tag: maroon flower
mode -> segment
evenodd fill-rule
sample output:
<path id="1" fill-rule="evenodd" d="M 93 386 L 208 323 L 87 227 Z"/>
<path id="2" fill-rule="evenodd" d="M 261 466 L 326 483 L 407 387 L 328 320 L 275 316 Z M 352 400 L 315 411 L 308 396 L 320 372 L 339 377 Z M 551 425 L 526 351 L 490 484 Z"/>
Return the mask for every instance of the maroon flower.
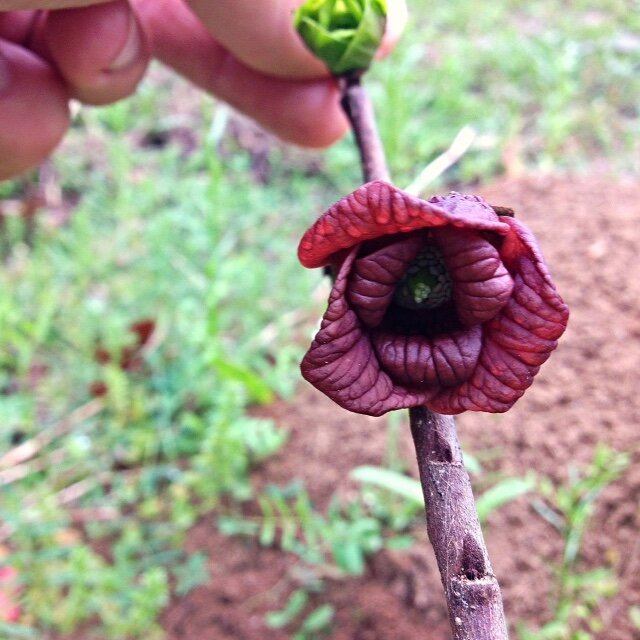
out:
<path id="1" fill-rule="evenodd" d="M 568 309 L 554 287 L 533 234 L 514 218 L 499 215 L 480 197 L 455 194 L 423 201 L 381 181 L 367 183 L 331 207 L 305 234 L 299 246 L 299 260 L 308 268 L 331 266 L 337 275 L 321 326 L 301 365 L 303 377 L 347 410 L 376 416 L 395 409 L 423 405 L 446 415 L 469 410 L 504 412 L 523 394 L 567 327 Z"/>

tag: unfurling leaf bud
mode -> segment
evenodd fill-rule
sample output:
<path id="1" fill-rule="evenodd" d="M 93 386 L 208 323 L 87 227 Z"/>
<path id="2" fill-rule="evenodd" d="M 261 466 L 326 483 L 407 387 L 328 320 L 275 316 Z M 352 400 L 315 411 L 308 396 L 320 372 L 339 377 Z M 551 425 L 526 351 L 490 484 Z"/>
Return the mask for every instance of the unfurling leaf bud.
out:
<path id="1" fill-rule="evenodd" d="M 386 0 L 308 0 L 294 13 L 294 26 L 309 49 L 326 64 L 334 75 L 341 75 L 352 71 L 367 70 L 383 38 L 387 11 Z"/>

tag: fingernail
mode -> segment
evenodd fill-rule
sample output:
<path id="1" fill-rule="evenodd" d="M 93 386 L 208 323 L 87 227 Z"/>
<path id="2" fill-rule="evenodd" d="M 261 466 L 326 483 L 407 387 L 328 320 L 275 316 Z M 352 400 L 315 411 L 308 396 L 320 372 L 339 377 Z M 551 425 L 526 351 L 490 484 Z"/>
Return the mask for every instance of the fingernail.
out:
<path id="1" fill-rule="evenodd" d="M 9 64 L 5 57 L 0 53 L 0 94 L 7 89 L 9 85 L 11 77 L 11 73 Z"/>
<path id="2" fill-rule="evenodd" d="M 125 43 L 120 52 L 108 69 L 110 71 L 119 71 L 124 69 L 138 61 L 141 55 L 142 41 L 141 31 L 136 19 L 133 15 L 130 15 L 128 32 Z"/>

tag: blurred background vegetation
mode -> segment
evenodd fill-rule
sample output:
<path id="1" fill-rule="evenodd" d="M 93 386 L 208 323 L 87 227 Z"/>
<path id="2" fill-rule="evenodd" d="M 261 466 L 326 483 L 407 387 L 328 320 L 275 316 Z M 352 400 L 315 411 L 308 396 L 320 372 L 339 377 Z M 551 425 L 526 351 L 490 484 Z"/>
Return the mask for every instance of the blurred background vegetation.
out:
<path id="1" fill-rule="evenodd" d="M 287 148 L 158 67 L 153 70 L 134 98 L 104 109 L 77 108 L 71 133 L 54 158 L 33 175 L 0 185 L 0 330 L 0 559 L 19 571 L 22 615 L 17 623 L 0 622 L 1 638 L 40 638 L 49 633 L 67 634 L 89 622 L 96 638 L 162 638 L 157 618 L 172 593 L 182 595 L 207 579 L 206 558 L 181 551 L 186 532 L 199 516 L 225 505 L 257 498 L 265 517 L 263 524 L 226 516 L 219 523 L 228 534 L 257 535 L 265 545 L 293 516 L 306 527 L 303 537 L 293 531 L 289 547 L 306 562 L 331 561 L 347 573 L 362 571 L 362 558 L 385 545 L 412 544 L 402 533 L 421 510 L 411 486 L 393 469 L 356 470 L 367 492 L 382 484 L 398 498 L 390 508 L 383 498 L 334 507 L 328 514 L 316 514 L 299 485 L 255 496 L 248 477 L 252 464 L 286 447 L 286 433 L 275 423 L 248 415 L 249 407 L 292 395 L 299 381 L 298 362 L 323 304 L 322 274 L 301 269 L 296 258 L 297 239 L 318 213 L 360 183 L 357 155 L 349 139 L 322 154 Z M 462 128 L 471 125 L 477 134 L 471 149 L 432 186 L 439 189 L 466 188 L 504 172 L 583 170 L 594 165 L 621 172 L 640 172 L 640 14 L 625 0 L 555 2 L 503 0 L 480 5 L 466 0 L 439 3 L 413 0 L 407 35 L 389 60 L 377 64 L 368 79 L 394 179 L 400 186 L 410 183 L 424 166 L 444 151 Z M 536 480 L 519 478 L 488 499 L 488 510 L 531 488 Z M 303 591 L 267 621 L 273 626 L 287 624 L 307 602 Z M 327 606 L 303 621 L 309 635 L 332 618 Z"/>

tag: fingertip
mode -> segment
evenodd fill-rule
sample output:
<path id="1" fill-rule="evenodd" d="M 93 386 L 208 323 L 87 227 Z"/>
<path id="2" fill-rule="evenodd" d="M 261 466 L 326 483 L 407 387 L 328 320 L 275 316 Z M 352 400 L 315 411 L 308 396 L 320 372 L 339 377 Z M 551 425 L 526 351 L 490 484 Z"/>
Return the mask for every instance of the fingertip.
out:
<path id="1" fill-rule="evenodd" d="M 189 7 L 200 19 L 214 38 L 239 61 L 255 71 L 276 77 L 297 78 L 319 78 L 328 76 L 327 67 L 311 54 L 294 28 L 292 16 L 294 10 L 304 0 L 215 0 L 185 0 Z"/>
<path id="2" fill-rule="evenodd" d="M 265 127 L 269 129 L 285 141 L 311 148 L 323 148 L 331 145 L 343 136 L 348 129 L 348 124 L 340 106 L 339 90 L 333 79 L 314 80 L 285 80 L 271 77 L 254 72 L 227 53 L 226 59 L 220 63 L 211 87 L 212 92 Z"/>
<path id="3" fill-rule="evenodd" d="M 155 55 L 198 86 L 225 101 L 286 141 L 313 148 L 327 147 L 342 137 L 348 129 L 348 124 L 339 106 L 339 92 L 335 81 L 329 78 L 317 80 L 296 80 L 271 77 L 253 70 L 238 60 L 215 41 L 193 14 L 183 4 L 164 0 L 140 0 L 137 6 L 153 38 Z"/>
<path id="4" fill-rule="evenodd" d="M 0 40 L 0 180 L 16 176 L 31 168 L 48 156 L 61 140 L 69 125 L 68 95 L 56 74 L 46 63 L 30 52 L 14 44 Z"/>
<path id="5" fill-rule="evenodd" d="M 83 102 L 90 104 L 106 104 L 128 96 L 133 92 L 144 74 L 150 58 L 150 49 L 146 35 L 128 0 L 116 0 L 112 2 L 79 8 L 60 10 L 49 12 L 38 36 L 41 40 L 45 51 L 69 86 L 72 95 Z"/>
<path id="6" fill-rule="evenodd" d="M 289 117 L 282 118 L 277 116 L 271 125 L 265 121 L 265 126 L 269 127 L 284 140 L 307 148 L 322 149 L 329 147 L 345 136 L 349 129 L 348 121 L 339 107 L 339 95 L 334 91 L 320 83 L 309 83 L 309 87 L 297 87 L 290 99 L 285 95 L 287 103 L 285 107 L 289 113 Z"/>

